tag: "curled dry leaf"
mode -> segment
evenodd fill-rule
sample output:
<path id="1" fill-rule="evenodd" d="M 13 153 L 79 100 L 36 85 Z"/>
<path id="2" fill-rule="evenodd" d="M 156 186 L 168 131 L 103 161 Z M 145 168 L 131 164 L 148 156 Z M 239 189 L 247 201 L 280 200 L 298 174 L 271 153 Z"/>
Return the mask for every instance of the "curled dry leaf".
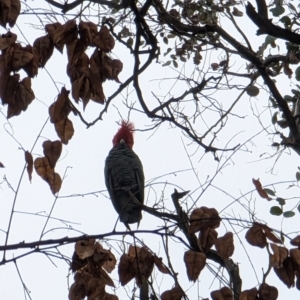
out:
<path id="1" fill-rule="evenodd" d="M 163 264 L 162 259 L 163 258 L 160 258 L 155 255 L 154 256 L 154 263 L 155 265 L 161 273 L 166 274 L 171 274 L 170 270 Z"/>
<path id="2" fill-rule="evenodd" d="M 86 68 L 85 69 L 89 67 L 89 58 L 85 52 L 83 52 L 78 58 L 75 63 L 72 63 L 68 62 L 67 69 L 67 75 L 69 76 L 71 83 L 78 79 L 83 75 L 81 71 L 82 68 Z"/>
<path id="3" fill-rule="evenodd" d="M 33 165 L 33 159 L 32 155 L 29 151 L 25 151 L 25 160 L 27 164 L 27 172 L 29 177 L 30 183 L 32 179 Z"/>
<path id="4" fill-rule="evenodd" d="M 102 51 L 107 52 L 111 51 L 114 48 L 115 42 L 113 37 L 106 26 L 102 26 L 99 32 L 93 41 L 94 45 L 102 50 Z"/>
<path id="5" fill-rule="evenodd" d="M 5 28 L 6 28 L 6 24 L 8 23 L 10 27 L 13 27 L 15 24 L 18 17 L 20 13 L 20 7 L 21 9 L 20 1 L 18 0 L 7 0 L 5 1 L 1 1 L 0 6 L 0 25 Z"/>
<path id="6" fill-rule="evenodd" d="M 273 252 L 273 255 L 270 256 L 270 265 L 276 268 L 282 268 L 284 260 L 288 257 L 288 249 L 287 249 L 284 247 L 280 247 L 275 244 L 271 243 L 270 245 Z"/>
<path id="7" fill-rule="evenodd" d="M 87 240 L 77 241 L 75 245 L 75 251 L 79 258 L 83 260 L 84 259 L 93 255 L 94 253 L 94 251 L 95 239 L 89 239 L 91 240 Z"/>
<path id="8" fill-rule="evenodd" d="M 258 247 L 263 248 L 265 247 L 267 243 L 266 236 L 263 231 L 261 227 L 257 224 L 254 223 L 252 227 L 247 231 L 245 237 L 247 241 L 250 245 Z"/>
<path id="9" fill-rule="evenodd" d="M 187 272 L 188 279 L 195 282 L 198 278 L 200 274 L 200 273 L 205 266 L 206 260 L 206 256 L 204 253 L 192 251 L 193 250 L 189 250 L 184 253 L 184 260 Z"/>
<path id="10" fill-rule="evenodd" d="M 79 270 L 87 265 L 87 259 L 81 260 L 83 259 L 80 259 L 76 252 L 77 251 L 74 251 L 72 257 L 72 261 L 70 265 L 70 269 L 74 272 L 78 270 Z"/>
<path id="11" fill-rule="evenodd" d="M 133 258 L 134 258 L 138 255 L 141 250 L 141 248 L 139 247 L 130 245 L 128 251 L 128 255 Z"/>
<path id="12" fill-rule="evenodd" d="M 0 168 L 4 168 L 5 167 L 1 161 L 0 164 Z"/>
<path id="13" fill-rule="evenodd" d="M 6 75 L 5 71 L 3 70 L 0 71 L 4 73 L 2 74 L 0 74 L 0 95 L 2 102 L 3 106 L 5 104 L 9 104 L 13 105 L 14 103 L 14 94 L 16 89 L 19 82 L 20 75 L 18 74 L 10 75 Z"/>
<path id="14" fill-rule="evenodd" d="M 48 159 L 45 157 L 40 157 L 35 159 L 34 164 L 35 169 L 38 175 L 48 183 L 53 194 L 55 194 L 60 190 L 62 182 L 61 178 L 59 174 L 54 172 L 54 171 L 55 170 L 50 167 Z"/>
<path id="15" fill-rule="evenodd" d="M 89 299 L 103 299 L 103 298 L 105 294 L 105 280 L 101 278 L 97 278 L 93 277 L 86 282 L 86 279 L 85 281 L 85 285 L 86 295 L 87 295 Z M 87 278 L 83 278 L 85 279 Z"/>
<path id="16" fill-rule="evenodd" d="M 67 118 L 66 119 L 59 121 L 54 124 L 56 132 L 62 143 L 67 145 L 69 141 L 72 137 L 74 133 L 74 129 L 73 126 L 72 121 Z"/>
<path id="17" fill-rule="evenodd" d="M 266 300 L 276 300 L 278 297 L 278 292 L 277 288 L 273 286 L 270 286 L 266 283 L 264 283 L 260 285 L 259 290 L 259 299 Z"/>
<path id="18" fill-rule="evenodd" d="M 60 94 L 58 95 L 57 99 L 49 108 L 50 121 L 53 123 L 59 122 L 59 121 L 67 119 L 68 116 L 72 109 L 71 108 L 70 100 L 68 96 L 69 95 L 69 91 L 68 91 L 63 87 L 61 90 Z"/>
<path id="19" fill-rule="evenodd" d="M 228 259 L 232 255 L 234 251 L 233 234 L 232 232 L 227 232 L 224 236 L 216 239 L 215 243 L 215 247 L 220 256 L 224 259 Z"/>
<path id="20" fill-rule="evenodd" d="M 290 249 L 290 258 L 291 258 L 295 268 L 298 272 L 299 275 L 300 273 L 300 249 L 294 248 L 292 249 Z"/>
<path id="21" fill-rule="evenodd" d="M 276 274 L 281 281 L 289 288 L 293 287 L 294 286 L 295 276 L 293 263 L 290 257 L 287 257 L 283 262 L 283 266 L 282 268 L 278 268 L 274 267 L 273 269 Z"/>
<path id="22" fill-rule="evenodd" d="M 184 295 L 183 291 L 182 290 L 180 287 L 175 287 L 170 290 L 168 290 L 166 291 L 161 294 L 161 300 L 181 300 Z"/>
<path id="23" fill-rule="evenodd" d="M 48 60 L 49 60 L 53 53 L 54 48 L 54 44 L 49 35 L 48 35 L 37 38 L 34 42 L 33 45 L 37 50 L 39 55 L 38 56 L 38 67 L 42 67 L 43 68 L 46 64 Z"/>
<path id="24" fill-rule="evenodd" d="M 88 45 L 83 42 L 85 41 L 75 38 L 72 42 L 67 44 L 67 50 L 68 62 L 71 63 L 75 63 L 77 60 L 84 52 L 87 48 Z"/>
<path id="25" fill-rule="evenodd" d="M 58 160 L 61 154 L 62 150 L 62 143 L 59 141 L 58 140 L 53 142 L 49 140 L 45 141 L 44 141 L 42 145 L 43 149 L 43 154 L 44 152 L 45 157 L 47 157 L 50 166 L 53 170 L 55 167 L 56 163 Z"/>
<path id="26" fill-rule="evenodd" d="M 254 223 L 252 227 L 248 230 L 245 237 L 248 242 L 250 245 L 258 247 L 263 248 L 266 246 L 267 242 L 266 238 L 267 238 L 274 243 L 278 243 L 282 244 L 282 241 L 278 238 L 275 235 L 269 227 L 263 224 L 255 223 Z"/>
<path id="27" fill-rule="evenodd" d="M 91 85 L 89 80 L 84 74 L 82 77 L 76 80 L 72 83 L 72 96 L 77 104 L 81 98 L 81 101 L 82 99 L 84 110 L 89 101 L 91 96 Z"/>
<path id="28" fill-rule="evenodd" d="M 56 28 L 53 33 L 53 41 L 59 51 L 62 52 L 64 45 L 72 42 L 77 38 L 78 32 L 77 26 L 75 20 L 68 20 L 66 23 Z"/>
<path id="29" fill-rule="evenodd" d="M 290 241 L 291 245 L 296 246 L 300 248 L 300 235 L 298 235 Z"/>
<path id="30" fill-rule="evenodd" d="M 119 298 L 115 295 L 110 294 L 106 293 L 105 294 L 102 300 L 118 300 Z"/>
<path id="31" fill-rule="evenodd" d="M 69 290 L 69 294 L 68 296 L 69 300 L 80 300 L 85 298 L 86 294 L 85 287 L 85 283 L 82 275 L 80 274 L 76 274 L 74 279 L 75 279 Z"/>
<path id="32" fill-rule="evenodd" d="M 113 253 L 110 252 L 112 251 L 106 250 L 109 251 L 109 258 L 104 262 L 103 267 L 108 273 L 111 273 L 115 268 L 117 260 L 116 259 Z"/>
<path id="33" fill-rule="evenodd" d="M 134 259 L 127 254 L 123 254 L 120 258 L 120 260 L 118 268 L 119 280 L 122 286 L 126 285 L 129 282 L 135 277 L 135 270 L 133 266 L 133 261 Z"/>
<path id="34" fill-rule="evenodd" d="M 146 247 L 141 247 L 139 252 L 133 263 L 133 266 L 135 270 L 136 278 L 136 282 L 139 288 L 140 287 L 142 286 L 143 280 L 147 280 L 150 276 L 153 270 L 154 264 L 154 258 L 153 256 Z"/>
<path id="35" fill-rule="evenodd" d="M 253 178 L 252 181 L 255 186 L 255 187 L 257 191 L 260 196 L 261 197 L 267 199 L 269 201 L 273 199 L 271 198 L 270 198 L 268 194 L 264 191 L 260 182 L 258 178 L 257 180 Z"/>
<path id="36" fill-rule="evenodd" d="M 24 48 L 24 52 L 25 51 L 32 54 L 33 56 L 32 60 L 27 64 L 23 67 L 23 69 L 27 74 L 31 78 L 37 75 L 38 74 L 39 60 L 39 53 L 37 49 L 36 48 L 29 45 L 28 45 Z"/>
<path id="37" fill-rule="evenodd" d="M 194 233 L 207 228 L 211 228 L 213 229 L 219 227 L 220 223 L 220 218 L 216 209 L 212 208 L 208 208 L 203 206 L 204 207 L 197 208 L 193 210 L 190 216 L 190 226 L 189 231 L 190 233 Z"/>
<path id="38" fill-rule="evenodd" d="M 239 300 L 257 300 L 258 298 L 257 299 L 257 294 L 258 292 L 256 288 L 253 288 L 249 290 L 245 290 L 240 293 Z"/>
<path id="39" fill-rule="evenodd" d="M 35 96 L 31 88 L 31 78 L 27 77 L 17 84 L 14 93 L 13 98 L 13 102 L 9 102 L 8 104 L 7 117 L 10 118 L 19 115 L 22 111 L 26 111 L 30 103 L 34 100 Z"/>
<path id="40" fill-rule="evenodd" d="M 230 288 L 226 287 L 222 287 L 220 290 L 216 290 L 211 292 L 211 294 L 212 300 L 232 300 L 233 296 L 232 291 Z"/>
<path id="41" fill-rule="evenodd" d="M 103 268 L 101 268 L 99 269 L 100 275 L 100 279 L 101 277 L 104 281 L 106 286 L 107 285 L 112 287 L 116 287 L 115 286 L 113 281 Z"/>
<path id="42" fill-rule="evenodd" d="M 2 34 L 0 37 L 0 50 L 3 50 L 9 47 L 13 44 L 14 44 L 17 38 L 17 35 L 9 31 L 5 34 Z"/>
<path id="43" fill-rule="evenodd" d="M 93 41 L 97 34 L 98 30 L 98 29 L 97 25 L 92 22 L 85 22 L 81 20 L 78 26 L 80 38 L 84 43 L 90 46 L 93 46 Z"/>
<path id="44" fill-rule="evenodd" d="M 215 244 L 216 238 L 217 240 L 218 235 L 217 231 L 215 229 L 207 228 L 206 229 L 202 229 L 199 233 L 199 235 L 197 241 L 199 248 L 205 253 L 207 253 L 211 247 Z"/>

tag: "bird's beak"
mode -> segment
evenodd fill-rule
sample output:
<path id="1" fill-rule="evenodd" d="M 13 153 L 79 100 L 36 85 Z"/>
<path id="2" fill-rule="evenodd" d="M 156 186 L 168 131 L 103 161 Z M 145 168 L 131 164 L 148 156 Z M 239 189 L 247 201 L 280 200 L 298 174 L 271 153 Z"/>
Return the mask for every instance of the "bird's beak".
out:
<path id="1" fill-rule="evenodd" d="M 124 143 L 125 145 L 125 142 L 123 138 L 122 140 L 121 138 L 120 143 Z"/>

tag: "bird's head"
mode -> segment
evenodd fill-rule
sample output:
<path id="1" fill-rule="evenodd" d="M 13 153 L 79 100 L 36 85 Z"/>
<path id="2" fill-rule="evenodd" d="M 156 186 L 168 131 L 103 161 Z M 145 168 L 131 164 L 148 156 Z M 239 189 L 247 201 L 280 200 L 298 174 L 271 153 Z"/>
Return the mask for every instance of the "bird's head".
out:
<path id="1" fill-rule="evenodd" d="M 134 124 L 131 122 L 127 121 L 127 122 L 123 120 L 121 124 L 121 126 L 118 131 L 115 135 L 112 141 L 113 143 L 113 147 L 114 147 L 123 142 L 128 145 L 128 147 L 132 149 L 134 142 L 133 134 L 134 128 Z"/>

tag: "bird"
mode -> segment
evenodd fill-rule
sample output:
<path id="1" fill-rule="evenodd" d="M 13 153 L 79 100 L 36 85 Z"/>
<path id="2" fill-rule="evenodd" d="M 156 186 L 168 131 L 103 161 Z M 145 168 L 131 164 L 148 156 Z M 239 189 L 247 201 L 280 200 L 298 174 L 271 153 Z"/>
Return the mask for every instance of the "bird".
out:
<path id="1" fill-rule="evenodd" d="M 104 170 L 105 182 L 110 198 L 115 209 L 119 215 L 120 221 L 124 223 L 127 229 L 131 230 L 128 224 L 139 223 L 142 218 L 142 208 L 140 204 L 144 204 L 144 192 L 145 180 L 143 166 L 138 156 L 132 149 L 134 142 L 133 132 L 135 128 L 133 122 L 122 120 L 121 125 L 114 137 L 112 141 L 113 147 L 110 151 L 105 161 L 105 166 Z"/>

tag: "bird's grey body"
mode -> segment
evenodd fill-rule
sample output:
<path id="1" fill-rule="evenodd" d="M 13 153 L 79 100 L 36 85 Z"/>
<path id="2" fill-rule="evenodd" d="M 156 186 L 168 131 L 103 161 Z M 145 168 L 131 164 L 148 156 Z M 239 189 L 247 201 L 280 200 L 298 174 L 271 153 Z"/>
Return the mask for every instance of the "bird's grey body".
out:
<path id="1" fill-rule="evenodd" d="M 142 205 L 144 201 L 144 176 L 142 163 L 139 158 L 129 146 L 122 140 L 120 143 L 113 147 L 105 161 L 105 182 L 113 205 L 120 217 L 121 222 L 125 223 L 125 225 L 133 223 L 137 223 L 142 219 L 141 207 L 135 203 L 130 194 L 130 191 Z"/>

